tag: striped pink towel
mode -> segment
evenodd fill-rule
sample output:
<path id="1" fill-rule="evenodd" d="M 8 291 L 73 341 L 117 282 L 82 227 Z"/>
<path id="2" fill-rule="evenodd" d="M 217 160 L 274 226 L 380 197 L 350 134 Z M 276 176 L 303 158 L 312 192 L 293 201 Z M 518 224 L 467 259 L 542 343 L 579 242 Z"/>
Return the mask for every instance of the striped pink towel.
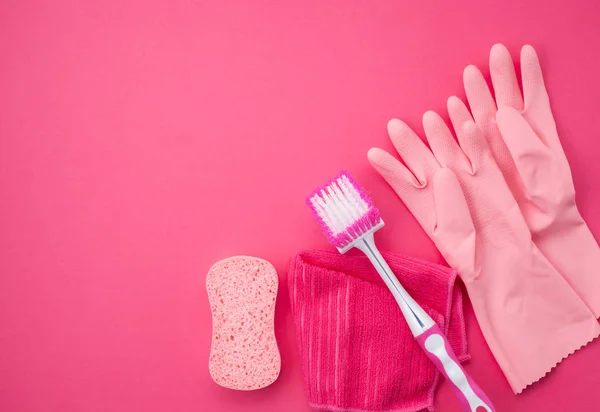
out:
<path id="1" fill-rule="evenodd" d="M 433 396 L 440 375 L 415 341 L 394 299 L 366 257 L 342 255 L 332 251 L 304 251 L 292 260 L 289 271 L 289 289 L 307 396 L 312 407 L 319 410 L 342 411 L 368 411 L 413 412 L 433 409 Z M 455 284 L 457 272 L 447 267 L 400 255 L 384 253 L 386 260 L 404 286 L 441 327 L 461 362 L 468 359 L 461 290 Z"/>

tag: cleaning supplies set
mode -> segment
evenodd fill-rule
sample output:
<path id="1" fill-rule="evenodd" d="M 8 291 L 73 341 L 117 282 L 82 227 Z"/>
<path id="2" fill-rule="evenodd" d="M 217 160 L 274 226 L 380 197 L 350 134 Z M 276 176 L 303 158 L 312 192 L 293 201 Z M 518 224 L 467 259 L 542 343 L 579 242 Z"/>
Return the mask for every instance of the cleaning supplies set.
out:
<path id="1" fill-rule="evenodd" d="M 530 45 L 521 48 L 521 87 L 508 49 L 496 44 L 489 55 L 493 95 L 480 71 L 472 65 L 464 69 L 463 80 L 468 106 L 454 95 L 446 101 L 451 128 L 432 110 L 423 114 L 423 127 L 428 145 L 400 119 L 388 122 L 388 133 L 400 159 L 377 147 L 368 151 L 368 161 L 387 182 L 430 237 L 452 269 L 402 256 L 378 252 L 373 234 L 384 226 L 383 220 L 366 193 L 347 172 L 342 172 L 310 195 L 306 201 L 329 241 L 342 255 L 322 251 L 304 251 L 293 259 L 288 274 L 289 293 L 308 401 L 316 410 L 407 411 L 432 410 L 433 395 L 440 373 L 454 389 L 464 411 L 495 411 L 491 401 L 460 364 L 468 359 L 460 288 L 454 284 L 457 274 L 465 286 L 485 340 L 516 395 L 546 375 L 552 368 L 600 334 L 600 276 L 595 272 L 600 265 L 600 248 L 578 211 L 569 164 L 560 143 L 536 52 Z M 261 355 L 245 353 L 242 345 L 228 356 L 222 348 L 238 336 L 227 328 L 237 328 L 247 340 L 272 336 L 273 277 L 244 275 L 242 271 L 219 283 L 215 275 L 209 277 L 214 324 L 211 372 L 236 389 L 262 387 L 276 379 L 280 354 L 268 344 Z M 262 297 L 248 306 L 241 296 L 259 278 L 272 283 L 252 286 Z M 225 315 L 216 309 L 223 295 L 237 296 Z M 257 377 L 248 365 L 254 356 L 268 357 Z M 255 312 L 263 299 L 264 326 L 256 326 Z M 352 248 L 359 249 L 366 257 L 343 255 Z M 243 375 L 234 373 L 242 362 Z"/>

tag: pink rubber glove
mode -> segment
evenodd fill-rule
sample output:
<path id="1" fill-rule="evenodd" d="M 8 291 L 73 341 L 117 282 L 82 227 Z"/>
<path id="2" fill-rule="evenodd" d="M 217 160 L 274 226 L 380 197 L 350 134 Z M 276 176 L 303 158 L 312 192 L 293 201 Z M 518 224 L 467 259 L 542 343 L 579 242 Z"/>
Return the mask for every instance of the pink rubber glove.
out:
<path id="1" fill-rule="evenodd" d="M 493 154 L 525 218 L 535 244 L 590 308 L 596 317 L 600 317 L 600 248 L 580 214 L 575 203 L 575 191 L 568 162 L 560 143 L 536 52 L 531 46 L 523 46 L 521 53 L 521 69 L 523 88 L 523 98 L 508 49 L 498 44 L 493 47 L 490 54 L 490 70 L 495 93 L 495 102 L 482 75 L 476 67 L 470 66 L 464 70 L 464 84 L 468 100 L 474 120 L 482 130 L 491 148 Z M 465 105 L 457 98 L 453 97 L 448 100 L 448 109 L 454 128 L 460 131 L 465 123 L 473 120 Z"/>
<path id="2" fill-rule="evenodd" d="M 423 124 L 432 152 L 407 125 L 398 120 L 392 120 L 388 125 L 389 135 L 406 166 L 382 149 L 371 149 L 368 154 L 370 162 L 392 187 L 435 243 L 448 263 L 458 271 L 465 284 L 480 326 L 489 346 L 515 393 L 521 392 L 525 387 L 539 379 L 564 358 L 599 335 L 600 326 L 588 308 L 532 242 L 528 227 L 480 131 L 472 121 L 464 124 L 459 134 L 460 147 L 441 118 L 432 111 L 423 116 Z"/>

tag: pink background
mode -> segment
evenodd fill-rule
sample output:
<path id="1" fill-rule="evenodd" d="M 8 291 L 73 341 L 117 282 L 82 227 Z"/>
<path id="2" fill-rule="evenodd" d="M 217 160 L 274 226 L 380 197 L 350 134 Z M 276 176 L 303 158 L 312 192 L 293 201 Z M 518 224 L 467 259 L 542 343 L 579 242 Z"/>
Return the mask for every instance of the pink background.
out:
<path id="1" fill-rule="evenodd" d="M 532 43 L 539 51 L 564 147 L 572 166 L 580 209 L 593 231 L 600 235 L 600 185 L 598 97 L 600 93 L 600 3 L 596 1 L 304 1 L 300 2 L 156 0 L 122 1 L 40 1 L 4 0 L 0 6 L 0 367 L 0 410 L 8 412 L 182 411 L 309 411 L 303 392 L 285 283 L 287 262 L 299 249 L 328 246 L 304 204 L 305 194 L 343 167 L 351 171 L 372 193 L 389 226 L 378 236 L 382 248 L 441 262 L 441 257 L 418 225 L 366 161 L 366 150 L 373 145 L 390 148 L 384 124 L 395 115 L 420 129 L 420 115 L 428 109 L 443 110 L 449 94 L 462 95 L 461 72 L 471 62 L 485 69 L 490 46 L 503 41 L 517 57 L 521 44 Z M 224 390 L 212 382 L 207 369 L 211 323 L 204 283 L 208 267 L 218 259 L 237 254 L 257 255 L 274 263 L 281 279 L 275 329 L 284 362 L 279 380 L 267 390 L 246 393 Z M 473 360 L 467 367 L 501 411 L 595 411 L 600 400 L 600 340 L 574 355 L 543 381 L 516 398 L 490 355 L 467 305 L 468 331 Z M 442 383 L 435 402 L 439 412 L 459 411 L 450 387 Z"/>

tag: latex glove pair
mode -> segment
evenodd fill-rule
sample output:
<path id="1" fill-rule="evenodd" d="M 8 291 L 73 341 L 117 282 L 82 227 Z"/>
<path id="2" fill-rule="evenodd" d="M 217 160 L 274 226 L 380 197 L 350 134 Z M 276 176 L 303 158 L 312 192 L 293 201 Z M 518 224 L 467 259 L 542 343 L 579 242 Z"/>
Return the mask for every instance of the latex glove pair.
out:
<path id="1" fill-rule="evenodd" d="M 448 110 L 458 143 L 443 120 L 434 112 L 426 112 L 422 122 L 431 151 L 408 126 L 399 120 L 391 120 L 388 125 L 389 136 L 405 164 L 381 149 L 371 149 L 368 154 L 370 162 L 392 187 L 434 242 L 448 263 L 459 272 L 465 284 L 485 339 L 515 393 L 541 378 L 560 361 L 599 335 L 600 329 L 596 318 L 600 312 L 600 249 L 577 210 L 570 169 L 559 141 L 536 53 L 531 46 L 524 46 L 521 53 L 522 97 L 510 55 L 503 45 L 495 45 L 490 53 L 490 65 L 495 94 L 495 102 L 479 69 L 469 65 L 464 72 L 464 84 L 471 112 L 457 96 L 448 99 Z"/>

